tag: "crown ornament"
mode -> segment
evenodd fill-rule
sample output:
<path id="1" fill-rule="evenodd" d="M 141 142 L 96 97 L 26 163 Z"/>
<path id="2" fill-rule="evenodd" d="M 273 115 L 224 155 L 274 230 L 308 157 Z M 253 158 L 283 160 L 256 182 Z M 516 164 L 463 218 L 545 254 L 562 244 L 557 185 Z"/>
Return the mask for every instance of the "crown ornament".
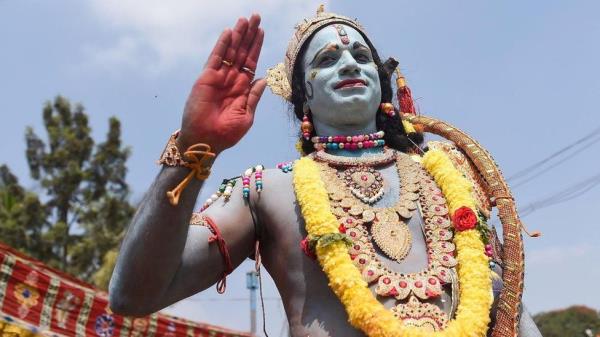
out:
<path id="1" fill-rule="evenodd" d="M 280 63 L 273 67 L 268 69 L 266 79 L 268 85 L 273 93 L 282 97 L 287 101 L 291 101 L 292 91 L 291 86 L 294 69 L 298 55 L 303 46 L 314 33 L 323 27 L 331 24 L 338 23 L 345 24 L 357 30 L 366 38 L 367 35 L 364 29 L 357 20 L 333 13 L 326 12 L 322 3 L 318 8 L 314 17 L 310 18 L 306 18 L 295 26 L 295 31 L 289 43 L 285 56 L 284 62 Z"/>

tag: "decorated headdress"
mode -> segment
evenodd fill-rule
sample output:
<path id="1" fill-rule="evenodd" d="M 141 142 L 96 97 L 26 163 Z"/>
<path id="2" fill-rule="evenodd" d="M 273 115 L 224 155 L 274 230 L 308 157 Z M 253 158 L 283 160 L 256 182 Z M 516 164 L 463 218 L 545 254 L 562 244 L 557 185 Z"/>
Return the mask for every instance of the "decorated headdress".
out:
<path id="1" fill-rule="evenodd" d="M 324 5 L 320 5 L 316 12 L 316 16 L 312 18 L 306 18 L 295 26 L 295 31 L 288 45 L 284 62 L 278 64 L 274 67 L 267 70 L 267 82 L 273 93 L 282 97 L 287 101 L 291 101 L 291 86 L 294 69 L 298 55 L 303 46 L 312 35 L 322 27 L 335 23 L 345 24 L 357 30 L 366 38 L 366 34 L 363 27 L 359 24 L 357 20 L 333 13 L 324 12 Z"/>

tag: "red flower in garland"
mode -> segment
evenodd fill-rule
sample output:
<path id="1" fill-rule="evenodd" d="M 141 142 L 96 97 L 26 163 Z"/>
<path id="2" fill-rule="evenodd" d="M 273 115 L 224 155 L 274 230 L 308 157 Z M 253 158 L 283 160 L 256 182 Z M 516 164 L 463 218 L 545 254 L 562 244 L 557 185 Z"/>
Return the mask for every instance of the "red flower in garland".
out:
<path id="1" fill-rule="evenodd" d="M 316 259 L 316 256 L 313 250 L 311 249 L 310 244 L 308 237 L 306 237 L 300 242 L 300 246 L 305 255 L 312 259 Z"/>
<path id="2" fill-rule="evenodd" d="M 464 206 L 457 209 L 454 214 L 452 218 L 453 223 L 454 227 L 457 231 L 463 231 L 475 228 L 477 224 L 478 220 L 476 215 L 471 208 Z"/>

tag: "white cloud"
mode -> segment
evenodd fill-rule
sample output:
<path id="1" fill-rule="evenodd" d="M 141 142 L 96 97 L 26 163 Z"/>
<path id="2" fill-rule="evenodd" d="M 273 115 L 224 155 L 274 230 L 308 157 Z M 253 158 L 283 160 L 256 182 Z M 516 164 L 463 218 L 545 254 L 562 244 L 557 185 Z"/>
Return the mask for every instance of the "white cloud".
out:
<path id="1" fill-rule="evenodd" d="M 139 67 L 145 71 L 158 72 L 169 68 L 178 63 L 206 57 L 220 31 L 227 26 L 233 26 L 238 16 L 248 16 L 253 12 L 259 12 L 263 17 L 263 22 L 267 21 L 270 29 L 267 33 L 277 35 L 285 32 L 285 39 L 289 38 L 293 25 L 307 15 L 313 15 L 318 2 L 301 0 L 279 1 L 257 0 L 253 1 L 237 0 L 204 1 L 194 0 L 165 1 L 160 0 L 90 0 L 89 8 L 95 20 L 114 36 L 108 44 L 102 45 L 92 43 L 85 47 L 84 52 L 92 64 L 108 68 L 121 67 Z"/>

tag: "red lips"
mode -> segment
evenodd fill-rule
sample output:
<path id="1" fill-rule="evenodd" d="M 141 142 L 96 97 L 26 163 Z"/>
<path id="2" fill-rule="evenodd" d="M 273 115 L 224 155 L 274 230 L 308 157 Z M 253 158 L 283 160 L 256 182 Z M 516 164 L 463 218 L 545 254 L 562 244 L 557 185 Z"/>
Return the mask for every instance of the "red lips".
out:
<path id="1" fill-rule="evenodd" d="M 367 86 L 366 81 L 365 81 L 361 79 L 347 79 L 339 82 L 335 85 L 334 89 L 336 89 L 348 87 L 358 87 Z"/>

